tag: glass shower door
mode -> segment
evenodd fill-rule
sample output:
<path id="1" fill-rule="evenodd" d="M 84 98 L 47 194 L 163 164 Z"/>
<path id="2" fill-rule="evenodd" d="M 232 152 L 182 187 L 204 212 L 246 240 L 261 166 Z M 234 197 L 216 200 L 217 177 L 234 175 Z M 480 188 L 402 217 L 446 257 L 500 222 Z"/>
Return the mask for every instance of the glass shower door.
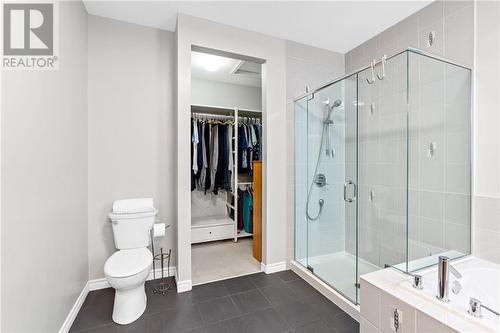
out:
<path id="1" fill-rule="evenodd" d="M 352 76 L 317 91 L 307 100 L 307 119 L 306 124 L 307 132 L 307 185 L 305 210 L 307 230 L 307 266 L 313 273 L 352 301 L 357 303 L 356 275 L 357 277 L 356 241 L 357 143 L 356 76 Z"/>

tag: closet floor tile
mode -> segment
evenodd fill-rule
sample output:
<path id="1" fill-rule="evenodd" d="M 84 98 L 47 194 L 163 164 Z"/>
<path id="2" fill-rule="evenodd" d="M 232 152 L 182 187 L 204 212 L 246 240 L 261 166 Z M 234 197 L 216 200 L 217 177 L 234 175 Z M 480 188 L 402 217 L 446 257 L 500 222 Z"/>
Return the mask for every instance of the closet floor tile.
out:
<path id="1" fill-rule="evenodd" d="M 220 241 L 196 244 L 192 244 L 192 281 L 195 285 L 249 274 L 261 271 L 261 265 L 252 255 L 252 238 L 241 238 L 236 243 L 231 240 Z"/>
<path id="2" fill-rule="evenodd" d="M 359 324 L 353 319 L 291 271 L 287 271 L 272 274 L 258 273 L 196 286 L 189 292 L 177 293 L 175 288 L 162 295 L 153 293 L 154 281 L 146 281 L 147 306 L 143 315 L 136 321 L 128 325 L 118 325 L 111 320 L 114 298 L 114 290 L 110 288 L 89 292 L 69 332 L 88 333 L 132 333 L 136 332 L 155 333 L 165 333 L 172 332 L 189 333 L 232 332 L 243 333 L 247 332 L 260 333 L 308 332 L 355 333 L 359 332 Z"/>

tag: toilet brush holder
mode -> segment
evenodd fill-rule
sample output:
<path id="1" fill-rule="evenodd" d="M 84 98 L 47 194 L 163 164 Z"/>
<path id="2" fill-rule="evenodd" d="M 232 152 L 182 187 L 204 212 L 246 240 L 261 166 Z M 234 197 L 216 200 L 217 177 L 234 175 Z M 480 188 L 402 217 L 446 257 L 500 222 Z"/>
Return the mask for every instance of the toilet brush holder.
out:
<path id="1" fill-rule="evenodd" d="M 170 273 L 170 261 L 172 249 L 169 249 L 168 253 L 164 253 L 162 248 L 160 248 L 160 254 L 153 254 L 153 292 L 164 295 L 169 290 L 173 288 L 172 282 L 171 281 L 169 271 Z M 157 280 L 156 276 L 155 261 L 159 261 L 161 266 L 161 276 Z M 166 277 L 164 271 L 164 263 L 167 259 L 167 272 Z"/>

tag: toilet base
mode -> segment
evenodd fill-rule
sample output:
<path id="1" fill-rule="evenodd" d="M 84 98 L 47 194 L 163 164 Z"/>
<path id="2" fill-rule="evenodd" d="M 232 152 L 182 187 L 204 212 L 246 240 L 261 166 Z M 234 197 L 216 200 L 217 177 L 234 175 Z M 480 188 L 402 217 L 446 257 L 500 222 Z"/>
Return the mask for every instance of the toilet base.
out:
<path id="1" fill-rule="evenodd" d="M 144 312 L 146 308 L 147 300 L 144 282 L 138 286 L 134 288 L 123 290 L 115 289 L 115 297 L 112 318 L 114 322 L 123 325 L 130 324 L 139 318 Z"/>

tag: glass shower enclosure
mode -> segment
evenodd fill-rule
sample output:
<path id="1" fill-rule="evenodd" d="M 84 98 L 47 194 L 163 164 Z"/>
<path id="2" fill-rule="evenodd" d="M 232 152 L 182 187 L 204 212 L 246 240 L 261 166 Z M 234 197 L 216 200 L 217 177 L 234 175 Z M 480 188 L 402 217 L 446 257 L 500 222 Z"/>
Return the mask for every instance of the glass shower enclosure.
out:
<path id="1" fill-rule="evenodd" d="M 435 264 L 439 255 L 457 258 L 470 253 L 471 151 L 471 69 L 415 49 L 408 49 L 388 58 L 384 57 L 373 65 L 332 82 L 297 99 L 294 106 L 295 146 L 295 260 L 355 304 L 359 302 L 359 276 L 389 266 L 405 271 L 413 271 Z"/>

